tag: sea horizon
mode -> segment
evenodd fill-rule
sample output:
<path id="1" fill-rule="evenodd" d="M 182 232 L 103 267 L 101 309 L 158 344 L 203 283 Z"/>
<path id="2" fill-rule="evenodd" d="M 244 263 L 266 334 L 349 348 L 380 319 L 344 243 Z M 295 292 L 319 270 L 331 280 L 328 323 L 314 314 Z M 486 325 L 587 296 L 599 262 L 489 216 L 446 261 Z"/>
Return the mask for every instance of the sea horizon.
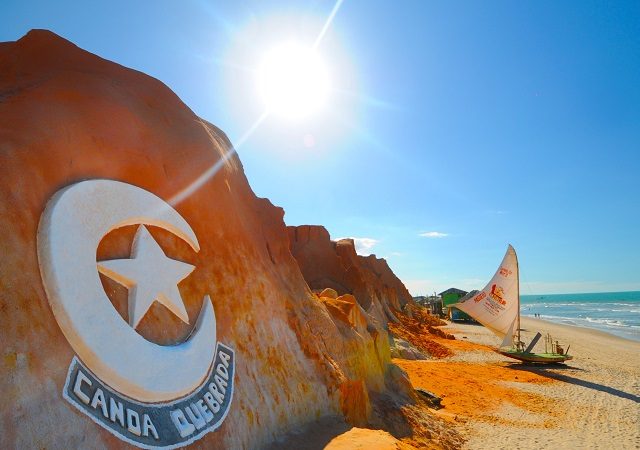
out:
<path id="1" fill-rule="evenodd" d="M 619 292 L 608 292 L 556 294 L 521 295 L 521 315 L 534 318 L 538 313 L 540 319 L 562 324 L 584 327 L 606 332 L 617 336 L 636 341 L 640 341 L 640 291 L 623 291 Z"/>

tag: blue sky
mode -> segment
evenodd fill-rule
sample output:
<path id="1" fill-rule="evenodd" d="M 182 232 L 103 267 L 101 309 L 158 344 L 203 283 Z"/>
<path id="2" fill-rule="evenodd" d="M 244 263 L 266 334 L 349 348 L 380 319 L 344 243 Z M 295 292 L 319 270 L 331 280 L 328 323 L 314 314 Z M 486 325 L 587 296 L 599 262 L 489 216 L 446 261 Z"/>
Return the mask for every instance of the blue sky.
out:
<path id="1" fill-rule="evenodd" d="M 16 40 L 32 28 L 46 28 L 103 57 L 144 72 L 165 82 L 200 116 L 222 128 L 236 145 L 254 192 L 285 208 L 287 224 L 323 224 L 334 237 L 356 237 L 363 251 L 384 257 L 413 294 L 424 294 L 454 286 L 465 289 L 480 288 L 491 277 L 509 242 L 518 250 L 523 294 L 640 290 L 640 2 L 626 2 L 450 2 L 403 2 L 343 1 L 318 48 L 330 74 L 332 90 L 325 109 L 299 122 L 268 117 L 247 136 L 264 108 L 257 93 L 255 71 L 262 53 L 286 39 L 313 44 L 335 4 L 328 1 L 254 2 L 172 1 L 140 2 L 37 2 L 4 0 L 0 5 L 0 41 Z"/>

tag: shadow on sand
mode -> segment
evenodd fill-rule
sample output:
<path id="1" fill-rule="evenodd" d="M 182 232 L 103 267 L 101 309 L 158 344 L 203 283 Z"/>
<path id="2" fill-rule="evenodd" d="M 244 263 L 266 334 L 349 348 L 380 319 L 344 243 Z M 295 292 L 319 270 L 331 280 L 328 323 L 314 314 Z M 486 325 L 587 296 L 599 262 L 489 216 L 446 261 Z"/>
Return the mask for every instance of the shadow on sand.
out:
<path id="1" fill-rule="evenodd" d="M 557 370 L 564 372 L 584 372 L 584 369 L 568 366 L 564 364 L 535 365 L 531 364 L 521 364 L 513 363 L 508 366 L 515 370 L 528 371 L 543 376 L 563 382 L 572 384 L 602 392 L 635 402 L 640 404 L 640 397 L 636 395 L 608 386 L 584 380 L 562 373 L 554 372 Z"/>
<path id="2" fill-rule="evenodd" d="M 447 319 L 451 325 L 471 325 L 480 327 L 484 327 L 483 325 L 478 322 L 474 321 L 466 320 L 455 320 Z"/>
<path id="3" fill-rule="evenodd" d="M 336 417 L 324 417 L 296 432 L 292 432 L 282 437 L 265 448 L 265 450 L 298 449 L 296 450 L 319 450 L 323 449 L 336 437 L 350 430 L 353 426 L 346 424 L 342 418 Z"/>

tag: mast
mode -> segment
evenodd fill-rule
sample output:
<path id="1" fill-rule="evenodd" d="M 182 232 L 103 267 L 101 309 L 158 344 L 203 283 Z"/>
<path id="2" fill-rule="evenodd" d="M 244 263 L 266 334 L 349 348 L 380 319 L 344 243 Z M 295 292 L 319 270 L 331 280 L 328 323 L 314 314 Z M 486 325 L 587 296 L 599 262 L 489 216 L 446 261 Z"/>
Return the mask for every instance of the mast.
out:
<path id="1" fill-rule="evenodd" d="M 519 264 L 516 252 L 512 247 L 515 256 L 516 262 L 516 271 L 517 275 L 516 279 L 517 287 L 517 347 L 520 347 L 521 337 L 520 312 L 520 301 L 519 278 Z"/>

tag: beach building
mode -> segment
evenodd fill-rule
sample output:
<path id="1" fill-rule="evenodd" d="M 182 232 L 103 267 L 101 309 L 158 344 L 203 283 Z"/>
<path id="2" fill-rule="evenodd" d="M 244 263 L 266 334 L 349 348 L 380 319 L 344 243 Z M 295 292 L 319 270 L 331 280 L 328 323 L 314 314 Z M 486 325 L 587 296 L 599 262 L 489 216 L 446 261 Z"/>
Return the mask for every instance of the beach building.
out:
<path id="1" fill-rule="evenodd" d="M 414 296 L 413 299 L 416 303 L 422 306 L 425 306 L 427 303 L 428 296 Z"/>
<path id="2" fill-rule="evenodd" d="M 428 296 L 419 296 L 413 297 L 414 301 L 420 305 L 423 306 L 429 310 L 430 314 L 440 317 L 444 317 L 442 298 L 434 293 L 434 295 Z"/>
<path id="3" fill-rule="evenodd" d="M 465 313 L 454 307 L 450 306 L 451 305 L 458 302 L 461 298 L 467 295 L 467 291 L 462 290 L 452 287 L 438 294 L 442 300 L 443 307 L 446 311 L 447 316 L 452 320 L 463 320 L 468 321 L 473 319 Z"/>

